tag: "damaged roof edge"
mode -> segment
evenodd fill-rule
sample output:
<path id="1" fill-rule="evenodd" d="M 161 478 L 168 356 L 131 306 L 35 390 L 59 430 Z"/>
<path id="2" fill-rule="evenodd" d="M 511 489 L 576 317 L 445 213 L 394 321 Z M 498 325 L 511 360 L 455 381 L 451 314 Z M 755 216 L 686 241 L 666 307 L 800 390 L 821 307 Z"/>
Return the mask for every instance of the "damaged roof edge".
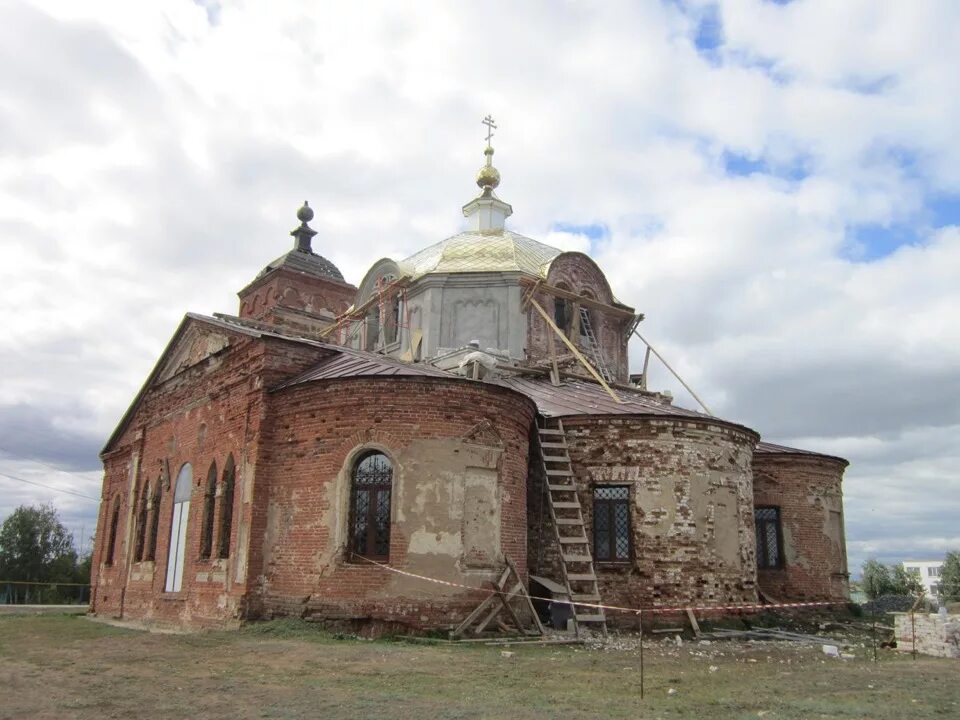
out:
<path id="1" fill-rule="evenodd" d="M 805 457 L 830 460 L 838 462 L 847 466 L 851 463 L 847 459 L 837 456 L 810 450 L 800 449 L 764 441 L 760 441 L 755 450 L 754 454 L 764 456 L 775 456 L 779 455 L 786 456 Z"/>

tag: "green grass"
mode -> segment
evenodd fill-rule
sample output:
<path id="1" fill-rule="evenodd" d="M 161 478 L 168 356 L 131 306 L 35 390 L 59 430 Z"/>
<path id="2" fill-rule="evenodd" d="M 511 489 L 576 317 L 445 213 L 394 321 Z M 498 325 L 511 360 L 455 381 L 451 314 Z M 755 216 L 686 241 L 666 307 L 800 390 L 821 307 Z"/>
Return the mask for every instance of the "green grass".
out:
<path id="1" fill-rule="evenodd" d="M 680 647 L 659 641 L 646 647 L 645 700 L 639 698 L 639 655 L 636 648 L 603 651 L 567 646 L 515 647 L 506 648 L 343 638 L 296 620 L 251 625 L 241 631 L 175 635 L 151 634 L 108 626 L 79 616 L 0 617 L 0 718 L 125 718 L 129 717 L 266 718 L 599 718 L 859 718 L 884 719 L 960 717 L 959 662 L 881 652 L 881 662 L 872 663 L 863 648 L 855 648 L 856 660 L 827 660 L 818 649 L 783 643 L 686 645 Z"/>

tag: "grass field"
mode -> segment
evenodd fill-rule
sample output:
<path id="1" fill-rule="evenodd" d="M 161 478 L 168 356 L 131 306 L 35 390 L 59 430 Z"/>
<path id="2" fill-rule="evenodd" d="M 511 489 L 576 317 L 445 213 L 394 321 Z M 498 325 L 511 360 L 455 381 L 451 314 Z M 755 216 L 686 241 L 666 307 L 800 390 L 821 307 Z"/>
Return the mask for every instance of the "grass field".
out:
<path id="1" fill-rule="evenodd" d="M 639 699 L 639 655 L 634 642 L 625 642 L 620 649 L 597 650 L 571 646 L 499 647 L 343 639 L 294 621 L 266 623 L 238 631 L 182 635 L 154 634 L 109 626 L 83 617 L 49 616 L 0 616 L 0 718 L 351 718 L 721 718 L 960 718 L 960 665 L 956 661 L 911 657 L 882 650 L 878 664 L 861 647 L 850 660 L 824 658 L 820 648 L 781 643 L 687 643 L 680 647 L 666 640 L 649 643 L 645 650 L 645 699 Z"/>

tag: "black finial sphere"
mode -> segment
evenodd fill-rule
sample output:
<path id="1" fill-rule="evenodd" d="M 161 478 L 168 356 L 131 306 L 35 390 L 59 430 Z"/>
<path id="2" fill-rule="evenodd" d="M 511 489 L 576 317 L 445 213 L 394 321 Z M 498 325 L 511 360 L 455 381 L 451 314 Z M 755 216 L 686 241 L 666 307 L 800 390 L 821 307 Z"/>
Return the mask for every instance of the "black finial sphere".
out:
<path id="1" fill-rule="evenodd" d="M 306 200 L 303 205 L 297 212 L 297 217 L 301 222 L 305 223 L 309 222 L 313 219 L 314 215 L 313 210 L 309 206 Z"/>

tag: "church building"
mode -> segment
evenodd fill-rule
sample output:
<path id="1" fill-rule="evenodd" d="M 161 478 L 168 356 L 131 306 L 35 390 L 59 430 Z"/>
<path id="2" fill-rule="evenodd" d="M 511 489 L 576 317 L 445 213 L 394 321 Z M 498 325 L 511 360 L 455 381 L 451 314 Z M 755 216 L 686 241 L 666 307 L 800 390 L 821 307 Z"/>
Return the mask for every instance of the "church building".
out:
<path id="1" fill-rule="evenodd" d="M 465 230 L 403 259 L 380 258 L 355 287 L 314 248 L 313 211 L 306 202 L 298 211 L 292 249 L 269 264 L 240 292 L 238 314 L 186 315 L 103 450 L 104 479 L 93 563 L 91 611 L 99 615 L 184 627 L 231 627 L 248 620 L 284 616 L 419 630 L 451 628 L 462 622 L 510 567 L 531 594 L 573 602 L 566 624 L 589 629 L 628 624 L 636 617 L 601 607 L 644 608 L 844 600 L 848 593 L 841 484 L 845 459 L 764 442 L 757 429 L 673 404 L 670 394 L 648 388 L 646 372 L 631 374 L 627 345 L 644 316 L 616 297 L 601 268 L 586 253 L 562 251 L 507 229 L 513 209 L 495 193 L 500 183 L 488 137 L 477 196 L 463 207 Z"/>

